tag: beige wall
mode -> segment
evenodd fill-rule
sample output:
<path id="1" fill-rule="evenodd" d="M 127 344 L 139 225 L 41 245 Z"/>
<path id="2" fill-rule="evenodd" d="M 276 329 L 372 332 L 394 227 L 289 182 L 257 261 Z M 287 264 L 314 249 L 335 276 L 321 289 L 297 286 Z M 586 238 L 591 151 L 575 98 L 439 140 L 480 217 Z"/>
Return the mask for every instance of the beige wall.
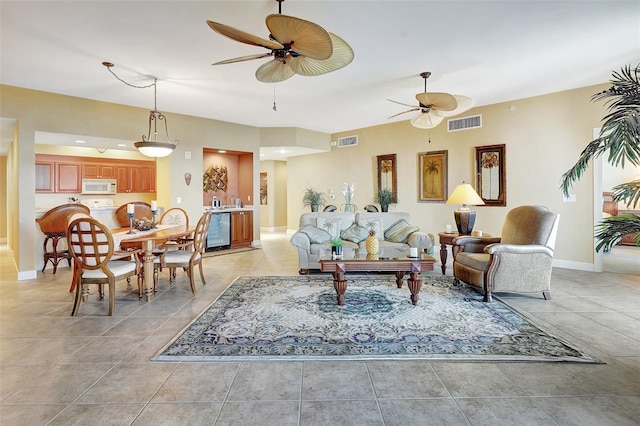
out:
<path id="1" fill-rule="evenodd" d="M 2 85 L 0 85 L 0 117 L 17 119 L 17 135 L 9 150 L 7 161 L 8 176 L 12 183 L 7 190 L 9 207 L 8 228 L 9 244 L 14 253 L 20 279 L 35 277 L 35 243 L 36 239 L 35 210 L 35 136 L 37 131 L 63 133 L 129 140 L 144 132 L 149 115 L 149 110 Z M 202 187 L 200 183 L 203 161 L 203 148 L 217 148 L 253 152 L 254 159 L 258 157 L 260 141 L 258 128 L 196 117 L 166 113 L 172 138 L 181 140 L 172 156 L 157 160 L 157 202 L 167 208 L 177 206 L 177 198 L 181 197 L 183 207 L 192 218 L 199 218 L 202 213 Z M 254 222 L 254 236 L 259 237 L 259 209 Z M 185 172 L 191 172 L 194 179 L 188 187 L 183 178 Z M 258 177 L 253 182 L 253 199 L 258 196 Z M 254 170 L 258 170 L 258 162 L 254 160 Z M 188 160 L 185 155 L 186 151 L 191 154 Z"/>
<path id="2" fill-rule="evenodd" d="M 283 161 L 260 161 L 260 172 L 267 173 L 267 204 L 263 205 L 255 204 L 259 205 L 261 213 L 261 221 L 260 226 L 266 230 L 287 230 L 287 162 Z"/>
<path id="3" fill-rule="evenodd" d="M 7 156 L 0 156 L 0 224 L 0 239 L 4 240 L 8 237 L 7 228 L 7 212 L 8 208 L 7 197 L 7 171 L 8 173 L 7 164 Z"/>
<path id="4" fill-rule="evenodd" d="M 462 116 L 482 114 L 483 128 L 447 133 L 446 119 L 439 127 L 429 130 L 416 129 L 406 121 L 362 129 L 352 130 L 333 135 L 332 141 L 342 136 L 359 135 L 359 145 L 342 148 L 333 147 L 331 152 L 290 158 L 288 162 L 288 230 L 297 229 L 300 214 L 309 209 L 302 206 L 302 196 L 304 188 L 311 186 L 326 193 L 332 188 L 336 196 L 333 204 L 340 205 L 344 203 L 342 191 L 344 182 L 355 183 L 355 202 L 360 209 L 372 202 L 377 183 L 376 156 L 395 153 L 397 157 L 398 191 L 398 204 L 390 206 L 390 211 L 409 211 L 413 222 L 423 230 L 435 234 L 444 230 L 446 224 L 453 224 L 453 212 L 458 206 L 435 203 L 418 202 L 418 179 L 417 172 L 418 152 L 448 150 L 448 195 L 462 181 L 471 182 L 475 188 L 474 172 L 474 147 L 495 144 L 506 144 L 507 207 L 473 207 L 477 212 L 476 228 L 499 236 L 504 218 L 509 209 L 523 204 L 542 204 L 560 213 L 561 219 L 555 257 L 559 265 L 588 269 L 593 262 L 593 177 L 590 169 L 570 192 L 577 194 L 577 203 L 564 203 L 559 187 L 562 174 L 576 162 L 580 153 L 592 138 L 593 128 L 598 127 L 605 112 L 601 104 L 592 104 L 590 96 L 608 86 L 598 85 L 569 91 L 476 108 Z"/>

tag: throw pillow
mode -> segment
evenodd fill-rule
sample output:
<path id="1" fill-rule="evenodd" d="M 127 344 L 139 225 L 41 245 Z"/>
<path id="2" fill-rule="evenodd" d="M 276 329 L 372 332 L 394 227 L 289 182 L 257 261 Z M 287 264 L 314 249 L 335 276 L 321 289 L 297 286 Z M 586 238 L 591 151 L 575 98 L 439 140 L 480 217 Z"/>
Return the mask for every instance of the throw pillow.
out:
<path id="1" fill-rule="evenodd" d="M 384 240 L 383 223 L 382 218 L 368 218 L 366 219 L 362 219 L 358 220 L 358 225 L 367 229 L 367 231 L 372 229 L 376 232 L 376 237 L 380 240 Z"/>
<path id="2" fill-rule="evenodd" d="M 344 240 L 350 241 L 355 243 L 359 243 L 367 238 L 369 234 L 367 229 L 358 225 L 358 224 L 354 223 L 342 233 L 341 238 Z"/>
<path id="3" fill-rule="evenodd" d="M 329 233 L 322 229 L 317 228 L 312 225 L 307 225 L 297 231 L 303 233 L 308 236 L 311 243 L 323 243 L 328 241 L 331 239 L 331 235 Z"/>
<path id="4" fill-rule="evenodd" d="M 323 218 L 324 217 L 317 217 L 317 227 L 325 231 L 330 235 L 330 239 L 335 239 L 340 237 L 340 220 Z"/>
<path id="5" fill-rule="evenodd" d="M 410 235 L 414 232 L 418 231 L 420 229 L 418 227 L 410 225 L 406 220 L 400 219 L 388 228 L 384 233 L 384 235 L 386 240 L 398 243 L 405 243 Z"/>

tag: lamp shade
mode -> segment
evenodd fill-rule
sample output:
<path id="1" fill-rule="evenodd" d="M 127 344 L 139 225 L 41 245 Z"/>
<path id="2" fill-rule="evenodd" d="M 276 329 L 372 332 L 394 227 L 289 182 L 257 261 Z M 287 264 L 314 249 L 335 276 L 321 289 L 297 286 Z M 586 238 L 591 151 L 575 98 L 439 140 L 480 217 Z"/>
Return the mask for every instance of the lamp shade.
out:
<path id="1" fill-rule="evenodd" d="M 485 204 L 481 197 L 476 192 L 470 184 L 464 182 L 455 188 L 453 192 L 446 202 L 446 204 L 460 204 L 463 206 L 454 212 L 454 216 L 458 232 L 462 235 L 470 235 L 474 225 L 475 224 L 476 212 L 470 210 L 466 205 L 483 205 Z"/>
<path id="2" fill-rule="evenodd" d="M 481 197 L 479 196 L 470 184 L 464 182 L 456 187 L 451 195 L 446 202 L 446 204 L 460 204 L 464 206 L 469 205 L 483 205 L 485 204 Z"/>
<path id="3" fill-rule="evenodd" d="M 149 141 L 140 141 L 133 144 L 143 155 L 150 157 L 155 157 L 159 158 L 168 156 L 173 152 L 176 146 L 175 144 L 169 143 Z"/>

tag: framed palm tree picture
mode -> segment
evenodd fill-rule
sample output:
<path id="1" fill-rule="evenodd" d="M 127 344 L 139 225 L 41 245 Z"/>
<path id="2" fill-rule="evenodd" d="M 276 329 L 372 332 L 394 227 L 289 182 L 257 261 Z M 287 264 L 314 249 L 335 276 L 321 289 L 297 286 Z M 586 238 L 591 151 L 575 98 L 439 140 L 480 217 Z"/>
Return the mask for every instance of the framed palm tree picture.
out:
<path id="1" fill-rule="evenodd" d="M 419 173 L 419 196 L 418 198 L 420 202 L 445 202 L 447 198 L 448 150 L 439 151 L 423 152 L 418 154 L 419 165 L 418 169 Z"/>
<path id="2" fill-rule="evenodd" d="M 505 157 L 505 144 L 495 145 L 475 147 L 476 161 L 476 190 L 485 203 L 485 205 L 494 206 L 506 206 L 506 180 Z"/>

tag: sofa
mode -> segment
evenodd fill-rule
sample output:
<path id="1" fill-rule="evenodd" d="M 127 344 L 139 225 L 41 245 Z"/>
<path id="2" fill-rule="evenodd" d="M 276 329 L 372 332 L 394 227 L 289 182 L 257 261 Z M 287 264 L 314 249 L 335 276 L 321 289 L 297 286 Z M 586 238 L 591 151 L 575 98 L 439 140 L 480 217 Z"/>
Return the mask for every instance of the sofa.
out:
<path id="1" fill-rule="evenodd" d="M 293 246 L 297 248 L 299 259 L 299 273 L 303 275 L 311 269 L 320 269 L 319 259 L 321 252 L 331 249 L 331 240 L 339 237 L 343 242 L 345 252 L 352 250 L 366 250 L 365 241 L 369 234 L 369 229 L 375 228 L 380 247 L 393 246 L 409 248 L 416 247 L 419 252 L 432 247 L 432 241 L 428 234 L 420 231 L 418 227 L 411 224 L 409 213 L 403 212 L 312 212 L 302 214 L 300 218 L 299 229 L 292 235 L 291 242 Z"/>

